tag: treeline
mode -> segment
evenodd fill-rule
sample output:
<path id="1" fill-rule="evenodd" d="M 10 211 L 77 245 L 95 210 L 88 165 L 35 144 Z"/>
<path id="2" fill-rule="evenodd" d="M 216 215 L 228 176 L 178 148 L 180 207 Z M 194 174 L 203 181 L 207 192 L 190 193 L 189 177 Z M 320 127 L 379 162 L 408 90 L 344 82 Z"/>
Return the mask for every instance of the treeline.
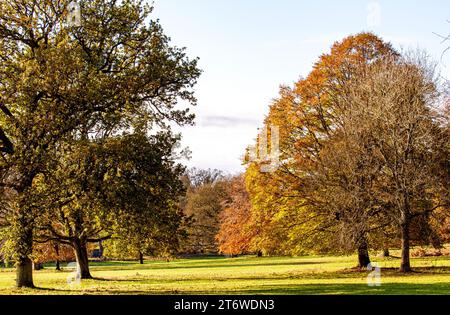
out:
<path id="1" fill-rule="evenodd" d="M 381 250 L 394 247 L 401 249 L 401 271 L 410 271 L 410 245 L 432 245 L 438 248 L 450 237 L 449 202 L 449 115 L 448 88 L 440 82 L 436 67 L 423 52 L 398 53 L 390 45 L 371 33 L 362 33 L 335 43 L 329 53 L 321 56 L 307 77 L 301 79 L 292 86 L 281 86 L 279 97 L 274 100 L 264 123 L 266 134 L 259 135 L 254 146 L 249 148 L 246 158 L 245 180 L 236 179 L 234 196 L 222 215 L 222 226 L 218 236 L 221 251 L 230 254 L 260 251 L 266 254 L 343 253 L 357 252 L 359 267 L 366 267 L 370 262 L 369 249 Z M 278 127 L 279 139 L 272 137 L 273 130 Z"/>

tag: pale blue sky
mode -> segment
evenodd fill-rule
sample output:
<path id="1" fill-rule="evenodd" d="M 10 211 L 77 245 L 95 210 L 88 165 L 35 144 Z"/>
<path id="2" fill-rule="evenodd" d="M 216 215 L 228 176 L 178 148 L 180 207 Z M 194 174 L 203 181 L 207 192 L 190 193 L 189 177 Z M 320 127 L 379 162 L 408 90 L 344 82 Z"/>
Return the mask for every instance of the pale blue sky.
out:
<path id="1" fill-rule="evenodd" d="M 441 61 L 441 70 L 443 75 L 450 79 L 450 52 L 441 59 L 445 46 L 433 32 L 445 35 L 450 34 L 450 0 L 417 1 L 395 0 L 367 1 L 345 0 L 339 1 L 261 0 L 156 0 L 153 18 L 158 18 L 175 45 L 188 47 L 188 55 L 200 57 L 200 66 L 204 71 L 197 87 L 198 106 L 194 109 L 198 117 L 196 126 L 182 129 L 184 146 L 189 146 L 192 152 L 192 158 L 186 165 L 204 168 L 216 168 L 231 172 L 242 171 L 240 159 L 247 145 L 251 144 L 267 112 L 271 99 L 277 96 L 279 84 L 292 84 L 300 77 L 308 74 L 320 54 L 327 52 L 334 41 L 362 31 L 372 31 L 398 48 L 421 48 L 427 50 L 437 61 Z"/>

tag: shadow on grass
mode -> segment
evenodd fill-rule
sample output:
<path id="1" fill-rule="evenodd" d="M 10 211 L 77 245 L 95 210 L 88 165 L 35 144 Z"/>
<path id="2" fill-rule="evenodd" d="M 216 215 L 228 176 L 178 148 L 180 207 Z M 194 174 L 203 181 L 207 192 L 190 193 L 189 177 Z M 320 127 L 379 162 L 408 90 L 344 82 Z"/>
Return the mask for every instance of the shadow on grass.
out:
<path id="1" fill-rule="evenodd" d="M 268 263 L 253 263 L 231 264 L 226 262 L 222 263 L 207 264 L 205 263 L 193 265 L 171 264 L 170 263 L 158 265 L 147 264 L 141 265 L 118 266 L 96 265 L 90 265 L 91 269 L 97 271 L 131 270 L 137 270 L 135 271 L 144 270 L 165 270 L 163 271 L 171 270 L 184 269 L 188 270 L 199 269 L 208 269 L 225 268 L 229 269 L 247 267 L 264 267 L 266 268 L 282 266 L 292 266 L 292 267 L 304 265 L 317 265 L 318 267 L 313 269 L 319 269 L 319 265 L 327 265 L 328 261 L 306 261 L 304 262 L 290 262 Z"/>
<path id="2" fill-rule="evenodd" d="M 382 267 L 381 271 L 384 276 L 404 277 L 413 276 L 446 275 L 450 274 L 450 267 L 439 266 L 437 267 L 415 267 L 411 272 L 405 273 L 399 271 L 399 268 L 391 267 Z M 357 277 L 366 277 L 370 271 L 366 271 L 355 268 L 351 268 L 342 270 L 314 273 L 302 272 L 293 277 L 305 278 L 324 279 L 354 278 Z"/>
<path id="3" fill-rule="evenodd" d="M 245 276 L 209 277 L 176 278 L 166 279 L 143 275 L 131 276 L 128 278 L 103 278 L 95 277 L 91 280 L 105 282 L 133 282 L 146 284 L 159 283 L 173 284 L 174 283 L 188 283 L 194 281 L 206 282 L 241 281 L 264 280 L 287 280 L 291 279 L 314 280 L 358 279 L 364 280 L 370 272 L 353 269 L 346 269 L 335 271 L 323 272 L 319 270 L 314 272 L 303 271 L 295 274 L 289 273 L 275 273 L 268 275 L 257 276 L 253 275 Z M 400 273 L 397 268 L 382 268 L 382 273 L 384 277 L 404 277 L 413 276 L 446 275 L 450 274 L 450 267 L 418 267 L 413 272 L 407 273 Z"/>
<path id="4" fill-rule="evenodd" d="M 42 295 L 38 292 L 46 293 L 47 292 L 57 293 L 58 295 L 65 294 L 73 294 L 74 291 L 62 289 L 52 288 L 48 288 L 36 286 L 32 288 L 16 288 L 18 287 L 11 288 L 12 292 L 11 294 L 7 294 L 9 295 L 14 294 L 12 295 L 18 294 L 22 294 L 27 295 L 32 293 L 35 294 Z"/>
<path id="5" fill-rule="evenodd" d="M 270 294 L 293 295 L 334 295 L 338 294 L 355 295 L 425 295 L 448 294 L 450 293 L 450 283 L 410 284 L 412 283 L 388 283 L 377 286 L 371 287 L 366 284 L 349 284 L 337 283 L 335 284 L 311 284 L 292 286 L 272 286 L 269 288 L 264 288 L 241 290 L 232 293 L 243 294 Z"/>
<path id="6" fill-rule="evenodd" d="M 446 295 L 450 294 L 450 283 L 429 284 L 404 284 L 406 283 L 396 284 L 389 283 L 376 287 L 370 287 L 365 284 L 348 284 L 344 283 L 326 284 L 313 284 L 293 285 L 289 286 L 283 285 L 272 285 L 264 287 L 259 286 L 254 288 L 250 287 L 245 289 L 221 291 L 221 290 L 196 291 L 186 290 L 138 290 L 134 289 L 130 290 L 116 290 L 112 289 L 98 290 L 93 291 L 85 290 L 79 292 L 75 290 L 73 291 L 53 289 L 41 289 L 54 292 L 56 291 L 61 294 L 66 293 L 78 295 L 84 294 L 101 295 L 196 295 Z"/>

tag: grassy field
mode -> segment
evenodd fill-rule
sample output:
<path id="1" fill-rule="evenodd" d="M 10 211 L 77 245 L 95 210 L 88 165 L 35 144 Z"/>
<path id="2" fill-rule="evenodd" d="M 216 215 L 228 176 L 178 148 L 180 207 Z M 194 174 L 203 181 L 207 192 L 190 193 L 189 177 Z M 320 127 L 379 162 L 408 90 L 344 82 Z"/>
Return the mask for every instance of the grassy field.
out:
<path id="1" fill-rule="evenodd" d="M 35 284 L 38 288 L 33 290 L 14 288 L 15 275 L 12 269 L 0 269 L 0 294 L 450 294 L 450 257 L 413 258 L 412 263 L 416 272 L 405 275 L 397 272 L 399 258 L 375 259 L 381 269 L 381 286 L 371 287 L 367 285 L 367 272 L 361 272 L 351 268 L 355 265 L 356 257 L 309 256 L 307 257 L 275 257 L 205 258 L 183 259 L 169 261 L 147 261 L 143 266 L 133 262 L 92 262 L 91 272 L 96 279 L 84 281 L 80 284 L 68 285 L 67 280 L 72 271 L 55 271 L 52 265 L 43 270 L 35 272 Z"/>

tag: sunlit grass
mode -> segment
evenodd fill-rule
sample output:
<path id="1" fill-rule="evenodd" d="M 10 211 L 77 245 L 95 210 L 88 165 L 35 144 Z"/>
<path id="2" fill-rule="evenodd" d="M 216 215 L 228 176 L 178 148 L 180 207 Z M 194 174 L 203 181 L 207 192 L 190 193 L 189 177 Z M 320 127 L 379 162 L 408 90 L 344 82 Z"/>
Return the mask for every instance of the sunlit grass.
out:
<path id="1" fill-rule="evenodd" d="M 14 288 L 15 275 L 13 269 L 0 269 L 0 294 L 450 294 L 450 257 L 413 258 L 412 262 L 415 272 L 405 275 L 398 272 L 399 258 L 374 259 L 381 268 L 381 287 L 368 287 L 367 282 L 368 272 L 363 272 L 353 269 L 356 263 L 356 257 L 309 256 L 307 257 L 268 257 L 210 258 L 182 259 L 170 261 L 147 261 L 143 266 L 133 262 L 92 262 L 91 267 L 92 274 L 97 279 L 84 281 L 79 285 L 69 285 L 66 279 L 70 276 L 71 270 L 57 271 L 50 265 L 43 270 L 35 272 L 35 285 L 39 288 L 34 290 Z"/>

